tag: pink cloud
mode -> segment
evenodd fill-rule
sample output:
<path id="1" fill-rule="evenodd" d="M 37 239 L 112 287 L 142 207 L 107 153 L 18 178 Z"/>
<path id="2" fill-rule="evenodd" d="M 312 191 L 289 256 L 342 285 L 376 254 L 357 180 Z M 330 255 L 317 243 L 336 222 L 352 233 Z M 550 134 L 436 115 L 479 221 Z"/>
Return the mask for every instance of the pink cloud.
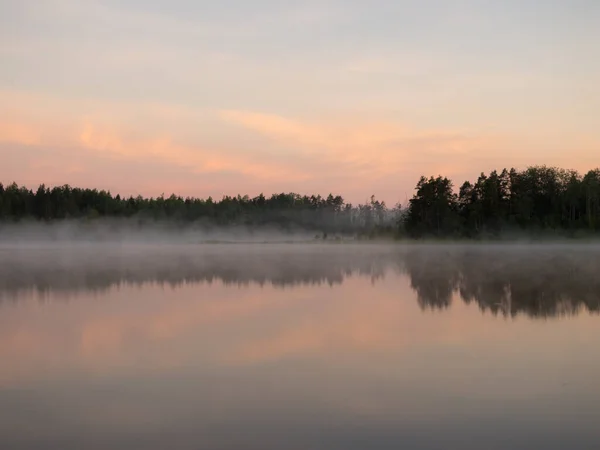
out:
<path id="1" fill-rule="evenodd" d="M 213 196 L 291 191 L 302 193 L 339 193 L 352 202 L 363 201 L 373 194 L 392 203 L 410 196 L 420 175 L 447 175 L 457 183 L 476 177 L 482 171 L 514 166 L 520 168 L 533 164 L 559 165 L 584 171 L 598 164 L 593 157 L 600 146 L 595 136 L 583 136 L 571 141 L 555 139 L 550 143 L 529 136 L 511 136 L 465 129 L 420 128 L 404 124 L 384 116 L 360 117 L 316 117 L 299 119 L 253 111 L 237 110 L 210 111 L 177 105 L 139 102 L 113 102 L 99 99 L 59 98 L 50 95 L 15 91 L 0 91 L 0 153 L 6 162 L 0 169 L 0 179 L 4 182 L 74 184 L 97 183 L 96 187 L 126 194 L 158 195 L 162 192 L 176 192 L 184 195 Z"/>
<path id="2" fill-rule="evenodd" d="M 325 161 L 335 161 L 343 167 L 353 170 L 355 174 L 372 178 L 398 172 L 401 167 L 417 162 L 422 158 L 465 157 L 484 148 L 495 148 L 499 143 L 498 137 L 469 134 L 461 131 L 445 130 L 419 130 L 388 121 L 361 120 L 351 119 L 314 123 L 308 123 L 289 119 L 275 115 L 241 111 L 222 111 L 219 116 L 226 121 L 256 132 L 283 145 L 293 146 L 310 155 L 317 155 Z"/>

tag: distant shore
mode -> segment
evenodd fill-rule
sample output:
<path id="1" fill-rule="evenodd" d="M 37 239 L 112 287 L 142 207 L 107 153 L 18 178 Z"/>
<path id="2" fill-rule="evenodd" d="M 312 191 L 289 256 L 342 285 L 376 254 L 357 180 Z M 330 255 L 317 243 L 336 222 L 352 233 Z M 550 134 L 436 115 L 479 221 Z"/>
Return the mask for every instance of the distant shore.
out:
<path id="1" fill-rule="evenodd" d="M 520 240 L 589 239 L 600 234 L 600 168 L 582 175 L 575 171 L 543 166 L 533 166 L 521 171 L 504 169 L 480 175 L 475 182 L 466 181 L 456 190 L 452 181 L 445 177 L 421 177 L 407 206 L 398 204 L 391 208 L 373 195 L 366 203 L 354 205 L 345 201 L 341 195 L 303 195 L 295 193 L 280 193 L 269 196 L 223 196 L 221 200 L 176 196 L 150 198 L 114 195 L 104 190 L 71 187 L 67 185 L 49 188 L 42 184 L 35 191 L 13 183 L 5 187 L 0 182 L 0 223 L 4 230 L 51 227 L 69 229 L 70 234 L 93 229 L 115 234 L 160 229 L 164 232 L 181 233 L 202 232 L 213 240 L 222 240 L 222 236 L 262 237 L 267 240 L 284 235 L 319 240 L 351 238 L 370 240 L 388 239 L 487 240 L 499 241 Z"/>

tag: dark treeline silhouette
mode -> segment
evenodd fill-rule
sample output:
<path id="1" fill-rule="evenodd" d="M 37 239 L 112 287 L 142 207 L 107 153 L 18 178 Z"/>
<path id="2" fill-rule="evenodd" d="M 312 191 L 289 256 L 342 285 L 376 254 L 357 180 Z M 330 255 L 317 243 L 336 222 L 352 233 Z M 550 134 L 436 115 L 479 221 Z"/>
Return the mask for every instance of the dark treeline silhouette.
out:
<path id="1" fill-rule="evenodd" d="M 464 182 L 456 194 L 453 183 L 447 178 L 441 177 L 421 178 L 416 188 L 416 193 L 410 202 L 404 225 L 409 235 L 416 237 L 426 236 L 457 237 L 497 236 L 504 232 L 518 231 L 557 232 L 574 235 L 583 231 L 593 233 L 600 231 L 600 169 L 591 170 L 584 177 L 575 171 L 541 166 L 535 166 L 520 172 L 514 169 L 491 172 L 488 176 L 482 173 L 474 183 Z"/>
<path id="2" fill-rule="evenodd" d="M 271 225 L 284 229 L 296 229 L 317 230 L 324 233 L 350 233 L 374 236 L 381 234 L 416 237 L 450 237 L 454 238 L 493 237 L 516 232 L 544 233 L 570 235 L 600 232 L 600 169 L 591 170 L 583 176 L 575 171 L 536 165 L 520 172 L 514 169 L 491 172 L 488 176 L 482 173 L 475 182 L 464 182 L 456 193 L 452 181 L 441 176 L 420 179 L 416 187 L 416 192 L 404 212 L 399 205 L 391 209 L 383 202 L 371 197 L 370 201 L 355 206 L 344 201 L 343 197 L 330 194 L 324 198 L 319 195 L 275 194 L 270 197 L 226 196 L 219 200 L 175 196 L 152 198 L 135 197 L 123 198 L 102 190 L 73 188 L 66 186 L 50 188 L 41 185 L 35 192 L 14 183 L 6 187 L 0 184 L 0 220 L 11 221 L 30 218 L 45 221 L 73 218 L 94 218 L 101 217 L 134 218 L 141 220 L 168 220 L 182 223 L 201 222 L 215 226 L 247 226 L 256 227 Z"/>
<path id="3" fill-rule="evenodd" d="M 582 311 L 600 313 L 600 267 L 599 248 L 586 246 L 517 246 L 513 245 L 457 246 L 437 245 L 403 249 L 387 246 L 309 246 L 299 251 L 297 246 L 218 246 L 202 250 L 177 247 L 136 249 L 110 248 L 103 246 L 86 247 L 66 252 L 60 249 L 40 251 L 35 249 L 20 251 L 0 260 L 0 300 L 17 301 L 26 292 L 34 292 L 41 299 L 47 298 L 47 294 L 58 293 L 58 298 L 67 298 L 82 291 L 101 292 L 114 287 L 152 283 L 175 288 L 186 284 L 218 282 L 242 287 L 252 284 L 286 288 L 301 285 L 339 285 L 349 276 L 369 277 L 373 283 L 383 278 L 390 271 L 407 275 L 420 307 L 424 310 L 442 310 L 449 307 L 455 299 L 477 304 L 481 311 L 508 317 L 524 314 L 530 317 L 543 318 L 577 314 Z"/>
<path id="4" fill-rule="evenodd" d="M 140 196 L 124 198 L 103 190 L 74 188 L 67 185 L 49 188 L 42 184 L 35 192 L 13 183 L 6 188 L 0 183 L 0 220 L 11 220 L 34 219 L 43 221 L 84 218 L 91 219 L 103 217 L 120 218 L 135 218 L 141 221 L 155 221 L 166 220 L 183 223 L 198 222 L 216 226 L 248 226 L 257 227 L 269 225 L 285 229 L 296 228 L 345 233 L 367 232 L 386 230 L 392 233 L 396 227 L 399 208 L 388 209 L 385 202 L 377 200 L 373 195 L 369 201 L 355 206 L 345 202 L 341 196 L 300 195 L 293 193 L 281 193 L 266 197 L 262 194 L 253 198 L 239 195 L 235 197 L 225 196 L 217 202 L 211 198 L 203 199 L 190 197 L 184 198 L 174 194 L 169 197 L 145 198 Z"/>

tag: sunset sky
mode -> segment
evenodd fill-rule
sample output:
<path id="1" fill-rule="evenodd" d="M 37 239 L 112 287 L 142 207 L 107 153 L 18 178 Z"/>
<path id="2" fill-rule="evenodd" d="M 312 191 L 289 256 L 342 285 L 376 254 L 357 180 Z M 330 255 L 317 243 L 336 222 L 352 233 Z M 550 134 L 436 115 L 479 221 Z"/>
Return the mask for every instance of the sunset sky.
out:
<path id="1" fill-rule="evenodd" d="M 340 194 L 352 202 L 362 202 L 373 194 L 391 204 L 411 196 L 419 175 L 447 175 L 458 183 L 494 168 L 547 164 L 586 171 L 600 164 L 600 2 L 596 0 L 419 0 L 328 0 L 299 2 L 226 0 L 0 0 L 0 181 L 30 186 L 64 184 L 109 189 L 114 193 L 154 196 L 173 193 L 198 196 L 284 192 Z"/>

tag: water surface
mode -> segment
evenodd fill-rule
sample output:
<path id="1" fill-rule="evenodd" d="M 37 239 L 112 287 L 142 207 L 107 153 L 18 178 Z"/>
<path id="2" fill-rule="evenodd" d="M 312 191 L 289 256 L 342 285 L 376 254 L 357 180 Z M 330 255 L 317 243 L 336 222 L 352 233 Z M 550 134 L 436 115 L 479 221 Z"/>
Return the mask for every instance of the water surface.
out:
<path id="1" fill-rule="evenodd" d="M 600 356 L 600 248 L 588 246 L 436 246 L 304 245 L 98 246 L 81 244 L 73 246 L 0 247 L 0 442 L 3 449 L 122 449 L 366 449 L 464 449 L 596 449 L 600 443 Z"/>

